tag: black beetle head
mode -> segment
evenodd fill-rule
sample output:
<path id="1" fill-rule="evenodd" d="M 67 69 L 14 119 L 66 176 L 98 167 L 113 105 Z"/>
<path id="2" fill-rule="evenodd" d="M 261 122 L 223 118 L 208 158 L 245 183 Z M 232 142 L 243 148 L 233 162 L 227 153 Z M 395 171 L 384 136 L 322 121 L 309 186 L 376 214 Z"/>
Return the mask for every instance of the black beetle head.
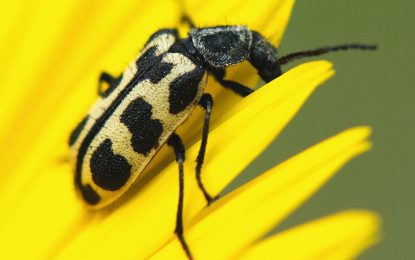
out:
<path id="1" fill-rule="evenodd" d="M 192 40 L 194 46 L 203 57 L 207 63 L 214 67 L 223 67 L 236 64 L 249 58 L 249 55 L 252 44 L 252 33 L 246 26 L 220 26 L 216 27 L 196 28 L 190 30 L 189 34 Z"/>

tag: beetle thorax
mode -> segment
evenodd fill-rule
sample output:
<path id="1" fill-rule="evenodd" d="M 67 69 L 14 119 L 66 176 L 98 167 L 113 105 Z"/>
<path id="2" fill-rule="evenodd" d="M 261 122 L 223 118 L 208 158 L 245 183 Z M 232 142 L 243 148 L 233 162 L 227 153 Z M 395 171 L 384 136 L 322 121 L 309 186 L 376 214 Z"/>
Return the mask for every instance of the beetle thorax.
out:
<path id="1" fill-rule="evenodd" d="M 228 66 L 237 64 L 249 58 L 250 50 L 252 46 L 252 33 L 246 26 L 219 26 L 218 27 L 196 28 L 191 30 L 189 34 L 196 49 L 199 53 L 210 66 L 222 68 Z"/>

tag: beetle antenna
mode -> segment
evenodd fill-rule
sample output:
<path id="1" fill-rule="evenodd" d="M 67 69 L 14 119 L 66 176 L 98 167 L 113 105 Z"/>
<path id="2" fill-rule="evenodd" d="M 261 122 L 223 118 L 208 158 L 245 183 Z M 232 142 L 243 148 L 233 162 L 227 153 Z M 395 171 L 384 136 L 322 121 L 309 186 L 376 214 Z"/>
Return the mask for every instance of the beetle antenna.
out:
<path id="1" fill-rule="evenodd" d="M 368 51 L 375 50 L 379 47 L 376 45 L 354 44 L 342 44 L 344 45 L 339 45 L 333 46 L 323 47 L 312 50 L 295 52 L 287 55 L 280 58 L 279 59 L 278 61 L 280 65 L 285 64 L 300 58 L 318 56 L 329 52 L 333 52 L 351 50 L 361 50 Z"/>

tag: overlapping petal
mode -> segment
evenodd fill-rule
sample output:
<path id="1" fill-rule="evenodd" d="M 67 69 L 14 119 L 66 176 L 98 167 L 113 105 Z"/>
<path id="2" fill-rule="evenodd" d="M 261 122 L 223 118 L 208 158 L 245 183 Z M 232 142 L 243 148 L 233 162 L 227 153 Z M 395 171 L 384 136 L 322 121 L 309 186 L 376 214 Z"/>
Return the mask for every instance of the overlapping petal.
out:
<path id="1" fill-rule="evenodd" d="M 353 259 L 358 256 L 361 252 L 378 241 L 379 237 L 378 231 L 379 221 L 379 217 L 371 212 L 359 210 L 344 211 L 300 225 L 266 239 L 248 248 L 244 251 L 240 252 L 239 259 L 266 259 L 271 255 L 277 259 Z"/>
<path id="2" fill-rule="evenodd" d="M 341 167 L 352 158 L 368 149 L 371 144 L 366 140 L 371 130 L 365 127 L 345 131 L 307 150 L 279 165 L 234 191 L 210 207 L 199 213 L 190 223 L 186 232 L 187 241 L 192 247 L 193 252 L 199 259 L 212 257 L 216 259 L 228 259 L 254 242 L 267 232 L 274 226 L 279 223 L 316 191 Z M 184 254 L 176 239 L 160 252 L 161 256 L 179 256 Z"/>

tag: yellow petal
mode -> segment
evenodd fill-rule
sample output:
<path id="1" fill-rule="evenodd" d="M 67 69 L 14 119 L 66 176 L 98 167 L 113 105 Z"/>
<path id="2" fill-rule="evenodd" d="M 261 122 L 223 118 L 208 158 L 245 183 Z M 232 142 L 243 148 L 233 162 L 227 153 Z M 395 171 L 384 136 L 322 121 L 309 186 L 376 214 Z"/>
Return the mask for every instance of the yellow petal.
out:
<path id="1" fill-rule="evenodd" d="M 3 100 L 0 105 L 0 137 L 6 133 L 5 127 L 10 125 L 18 112 L 17 109 L 23 105 L 30 105 L 35 102 L 35 96 L 43 96 L 42 86 L 38 89 L 34 88 L 33 81 L 39 71 L 48 71 L 42 66 L 45 59 L 50 58 L 47 54 L 47 50 L 52 47 L 55 40 L 59 35 L 62 25 L 65 21 L 75 5 L 73 1 L 64 0 L 58 3 L 42 0 L 35 2 L 31 1 L 13 1 L 21 4 L 10 4 L 12 13 L 16 17 L 8 17 L 13 20 L 8 22 L 13 27 L 8 27 L 9 31 L 2 40 L 0 52 L 5 58 L 0 75 L 0 82 L 2 87 L 0 91 Z M 33 100 L 27 100 L 25 95 L 30 92 L 39 92 L 32 97 Z M 23 118 L 28 119 L 32 110 L 28 110 Z M 3 19 L 8 18 L 2 16 L 2 26 L 3 24 Z M 25 120 L 19 120 L 23 125 Z M 6 7 L 3 10 L 9 11 Z M 1 149 L 5 149 L 3 145 Z"/>
<path id="2" fill-rule="evenodd" d="M 211 206 L 202 211 L 192 220 L 184 234 L 196 259 L 226 259 L 233 256 L 258 239 L 273 227 L 284 219 L 333 176 L 336 171 L 352 158 L 368 149 L 370 145 L 367 138 L 371 130 L 365 126 L 345 131 L 325 141 L 314 146 L 281 164 L 234 191 Z M 160 251 L 158 257 L 163 258 L 169 256 L 173 258 L 183 256 L 183 251 L 175 238 L 172 242 Z"/>
<path id="3" fill-rule="evenodd" d="M 78 202 L 74 188 L 67 184 L 73 182 L 73 178 L 68 173 L 69 167 L 56 164 L 54 167 L 46 167 L 39 170 L 39 175 L 31 178 L 25 187 L 27 188 L 20 192 L 18 198 L 11 204 L 7 206 L 9 210 L 2 214 L 1 218 L 0 233 L 0 243 L 2 243 L 2 250 L 0 250 L 0 258 L 5 259 L 11 258 L 20 259 L 25 259 L 29 258 L 38 259 L 50 254 L 50 250 L 57 246 L 60 241 L 56 239 L 64 235 L 71 236 L 73 231 L 80 229 L 87 223 L 87 219 L 80 221 L 85 213 L 85 211 Z"/>
<path id="4" fill-rule="evenodd" d="M 266 259 L 271 257 L 277 259 L 353 259 L 357 256 L 364 250 L 375 243 L 379 237 L 379 217 L 372 212 L 352 210 L 337 213 L 293 228 L 268 238 L 242 251 L 238 259 Z"/>

